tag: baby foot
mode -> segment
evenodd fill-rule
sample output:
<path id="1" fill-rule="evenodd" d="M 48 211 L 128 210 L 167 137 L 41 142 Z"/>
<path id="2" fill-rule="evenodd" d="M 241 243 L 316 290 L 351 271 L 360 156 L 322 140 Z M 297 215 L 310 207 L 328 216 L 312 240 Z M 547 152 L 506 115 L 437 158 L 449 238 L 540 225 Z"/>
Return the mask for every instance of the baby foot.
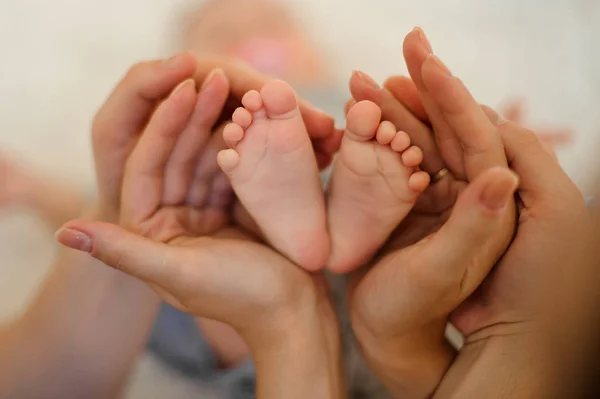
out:
<path id="1" fill-rule="evenodd" d="M 418 196 L 429 185 L 429 175 L 417 169 L 423 158 L 421 150 L 411 145 L 409 136 L 404 132 L 397 132 L 393 124 L 385 121 L 380 123 L 381 109 L 370 101 L 362 101 L 352 106 L 347 115 L 347 126 L 338 158 L 335 163 L 329 192 L 328 209 L 328 220 L 332 243 L 331 257 L 328 266 L 334 272 L 348 272 L 368 261 L 385 242 L 392 232 L 412 208 Z"/>
<path id="2" fill-rule="evenodd" d="M 232 116 L 233 123 L 224 128 L 223 137 L 232 148 L 219 153 L 218 160 L 223 171 L 229 176 L 232 186 L 238 197 L 272 245 L 299 265 L 308 270 L 317 270 L 324 266 L 329 254 L 329 243 L 326 228 L 325 206 L 314 152 L 299 110 L 295 93 L 289 85 L 281 81 L 274 81 L 265 85 L 260 93 L 251 90 L 242 99 L 243 108 L 238 108 Z"/>

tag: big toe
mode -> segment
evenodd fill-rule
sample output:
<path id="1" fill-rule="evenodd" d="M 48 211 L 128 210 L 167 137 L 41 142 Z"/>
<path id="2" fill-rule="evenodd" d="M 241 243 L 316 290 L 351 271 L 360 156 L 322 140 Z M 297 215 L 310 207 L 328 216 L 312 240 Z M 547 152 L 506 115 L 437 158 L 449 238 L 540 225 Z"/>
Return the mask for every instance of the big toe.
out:
<path id="1" fill-rule="evenodd" d="M 362 101 L 355 104 L 348 112 L 347 119 L 346 133 L 352 138 L 358 140 L 368 140 L 374 138 L 381 119 L 381 110 L 375 103 L 368 101 Z"/>
<path id="2" fill-rule="evenodd" d="M 287 83 L 279 80 L 275 80 L 266 84 L 262 89 L 261 94 L 266 111 L 268 116 L 274 118 L 292 116 L 294 116 L 297 109 L 297 100 L 296 95 L 292 87 Z"/>

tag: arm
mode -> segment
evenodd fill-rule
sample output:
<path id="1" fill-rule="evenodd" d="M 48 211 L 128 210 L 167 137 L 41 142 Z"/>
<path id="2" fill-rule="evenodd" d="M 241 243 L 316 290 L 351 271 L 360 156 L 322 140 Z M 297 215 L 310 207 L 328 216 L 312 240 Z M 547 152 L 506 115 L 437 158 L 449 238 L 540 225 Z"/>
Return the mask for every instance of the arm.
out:
<path id="1" fill-rule="evenodd" d="M 485 339 L 466 345 L 461 351 L 457 359 L 442 381 L 433 399 L 466 398 L 515 399 L 571 397 L 562 395 L 559 381 L 564 380 L 564 376 L 556 370 L 561 363 L 554 356 L 553 346 L 548 344 L 539 334 L 518 335 L 497 336 Z"/>
<path id="2" fill-rule="evenodd" d="M 287 328 L 282 328 L 274 338 L 267 341 L 263 338 L 255 339 L 249 338 L 250 345 L 257 371 L 257 397 L 262 399 L 277 398 L 316 398 L 339 399 L 346 398 L 346 389 L 344 377 L 339 332 L 334 315 L 325 322 L 320 322 L 314 313 L 295 317 Z"/>
<path id="3" fill-rule="evenodd" d="M 79 397 L 92 398 L 111 398 L 117 396 L 135 359 L 144 348 L 157 309 L 158 299 L 145 285 L 123 273 L 107 268 L 98 261 L 69 249 L 63 249 L 49 277 L 27 312 L 20 318 L 0 331 L 0 398 L 48 397 L 65 398 Z M 196 61 L 190 54 L 184 54 L 174 59 L 175 63 L 151 62 L 137 65 L 125 76 L 97 115 L 92 129 L 99 195 L 97 210 L 91 215 L 94 220 L 113 220 L 119 211 L 121 183 L 126 160 L 139 132 L 147 122 L 157 101 L 163 98 L 182 80 L 194 74 Z"/>
<path id="4" fill-rule="evenodd" d="M 27 313 L 0 333 L 0 398 L 48 397 L 65 398 L 83 397 L 90 398 L 112 398 L 118 395 L 134 361 L 144 349 L 157 308 L 158 299 L 152 291 L 142 283 L 117 271 L 107 268 L 98 261 L 69 249 L 63 249 L 50 276 Z"/>
<path id="5" fill-rule="evenodd" d="M 423 399 L 430 398 L 436 387 L 456 357 L 456 351 L 444 337 L 443 326 L 438 326 L 431 331 L 441 331 L 435 335 L 426 329 L 420 329 L 404 336 L 387 339 L 376 337 L 367 332 L 355 331 L 363 355 L 370 368 L 385 386 L 394 398 L 408 398 Z"/>

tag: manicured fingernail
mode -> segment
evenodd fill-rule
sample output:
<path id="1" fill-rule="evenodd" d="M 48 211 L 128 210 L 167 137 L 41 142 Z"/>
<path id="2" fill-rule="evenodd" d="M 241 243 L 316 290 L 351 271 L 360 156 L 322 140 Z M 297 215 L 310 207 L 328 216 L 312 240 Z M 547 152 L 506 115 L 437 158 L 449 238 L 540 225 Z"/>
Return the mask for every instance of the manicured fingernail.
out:
<path id="1" fill-rule="evenodd" d="M 219 75 L 223 75 L 224 73 L 222 69 L 218 68 L 217 68 L 213 70 L 212 70 L 206 78 L 202 84 L 201 89 L 201 90 L 208 86 L 213 80 L 214 82 L 215 77 Z"/>
<path id="2" fill-rule="evenodd" d="M 185 53 L 183 54 L 178 54 L 168 59 L 163 62 L 162 66 L 167 69 L 175 69 L 182 65 L 186 55 Z"/>
<path id="3" fill-rule="evenodd" d="M 518 185 L 518 177 L 512 172 L 509 177 L 489 182 L 487 186 L 483 190 L 480 199 L 482 204 L 490 210 L 493 211 L 498 211 L 506 207 L 507 205 L 513 197 L 515 191 Z"/>
<path id="4" fill-rule="evenodd" d="M 81 251 L 89 253 L 92 249 L 92 242 L 91 237 L 84 233 L 80 231 L 68 228 L 62 228 L 56 232 L 55 236 L 57 240 L 62 244 L 70 248 Z"/>
<path id="5" fill-rule="evenodd" d="M 190 86 L 190 85 L 195 86 L 195 81 L 192 79 L 187 79 L 178 85 L 172 92 L 170 96 L 171 97 L 175 96 L 176 94 L 184 88 Z"/>
<path id="6" fill-rule="evenodd" d="M 453 76 L 452 73 L 446 65 L 442 62 L 440 58 L 435 55 L 431 54 L 430 54 L 428 58 L 431 58 L 439 68 L 441 72 L 448 76 Z"/>
<path id="7" fill-rule="evenodd" d="M 415 27 L 413 31 L 417 32 L 418 35 L 422 45 L 426 48 L 427 52 L 431 54 L 433 53 L 433 50 L 431 45 L 428 39 L 423 30 L 419 27 Z"/>
<path id="8" fill-rule="evenodd" d="M 353 72 L 357 77 L 369 86 L 375 89 L 379 89 L 380 87 L 371 77 L 364 73 L 360 71 L 357 70 Z"/>

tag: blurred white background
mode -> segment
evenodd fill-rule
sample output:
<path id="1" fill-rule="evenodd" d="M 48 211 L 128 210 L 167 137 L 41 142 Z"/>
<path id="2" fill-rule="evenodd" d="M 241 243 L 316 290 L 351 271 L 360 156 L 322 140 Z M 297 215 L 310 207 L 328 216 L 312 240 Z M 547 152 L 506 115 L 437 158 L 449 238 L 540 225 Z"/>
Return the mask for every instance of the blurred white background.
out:
<path id="1" fill-rule="evenodd" d="M 480 102 L 497 107 L 513 97 L 523 99 L 527 105 L 532 125 L 571 127 L 576 133 L 575 144 L 559 153 L 563 165 L 584 191 L 591 185 L 589 170 L 599 165 L 597 151 L 600 147 L 600 3 L 594 0 L 327 0 L 288 0 L 295 6 L 310 32 L 331 58 L 339 86 L 343 88 L 353 69 L 362 69 L 381 81 L 389 75 L 407 72 L 402 57 L 402 41 L 405 34 L 417 24 L 428 33 L 436 51 L 452 70 L 466 82 Z M 14 150 L 25 160 L 48 171 L 59 174 L 94 193 L 89 126 L 95 111 L 127 68 L 136 61 L 169 55 L 179 49 L 178 39 L 185 10 L 197 3 L 192 0 L 0 0 L 0 149 Z M 51 263 L 55 247 L 46 231 L 29 215 L 0 214 L 0 321 L 20 311 Z M 178 382 L 177 378 L 148 358 L 134 381 L 130 397 L 188 397 L 195 388 Z"/>

